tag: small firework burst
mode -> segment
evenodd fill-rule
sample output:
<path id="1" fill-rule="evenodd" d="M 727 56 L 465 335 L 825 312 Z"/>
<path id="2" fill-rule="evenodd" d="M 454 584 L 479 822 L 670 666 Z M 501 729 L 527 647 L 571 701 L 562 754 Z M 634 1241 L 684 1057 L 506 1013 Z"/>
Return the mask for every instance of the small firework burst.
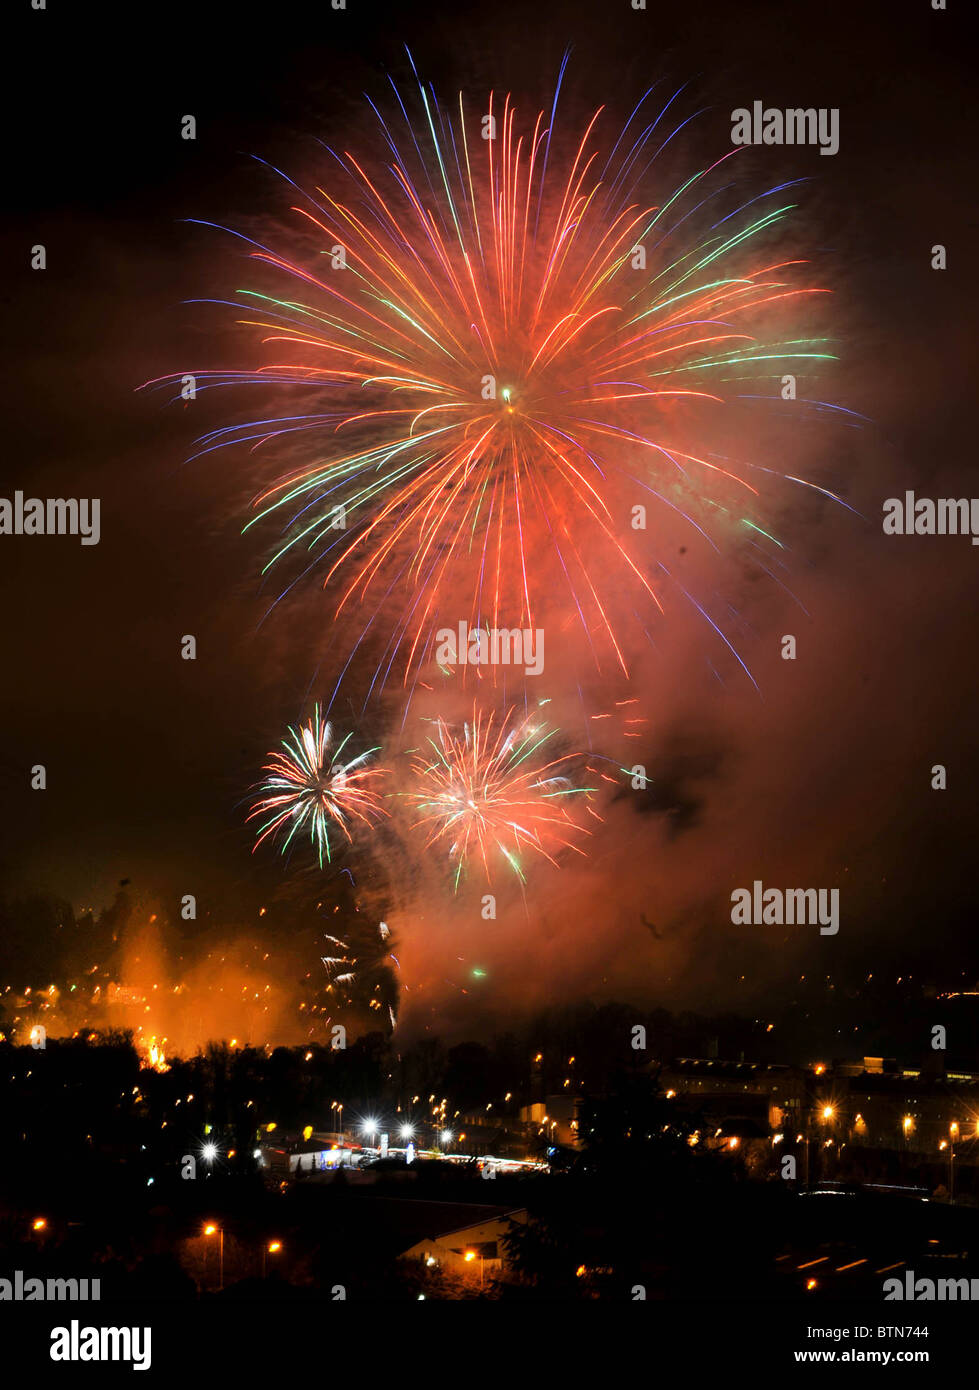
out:
<path id="1" fill-rule="evenodd" d="M 263 818 L 254 849 L 269 837 L 279 838 L 283 854 L 299 833 L 307 831 L 320 865 L 332 859 L 331 832 L 352 843 L 351 827 L 356 821 L 370 829 L 384 813 L 375 787 L 383 771 L 366 766 L 377 748 L 371 748 L 353 758 L 346 752 L 350 734 L 336 744 L 331 724 L 322 719 L 318 703 L 311 719 L 297 728 L 289 727 L 287 738 L 282 741 L 283 752 L 270 753 L 263 770 L 268 774 L 259 786 L 260 797 L 255 803 L 247 819 Z"/>
<path id="2" fill-rule="evenodd" d="M 556 864 L 556 854 L 565 847 L 584 853 L 569 837 L 586 833 L 573 819 L 567 806 L 570 798 L 583 797 L 594 788 L 574 787 L 567 774 L 574 755 L 565 755 L 542 763 L 541 752 L 557 731 L 530 719 L 511 727 L 511 710 L 496 729 L 494 715 L 484 715 L 476 708 L 460 734 L 439 718 L 435 735 L 413 761 L 415 789 L 407 794 L 408 803 L 421 814 L 416 824 L 429 828 L 428 844 L 444 843 L 455 868 L 455 888 L 474 859 L 490 881 L 493 861 L 498 855 L 524 883 L 520 854 L 526 849 Z"/>

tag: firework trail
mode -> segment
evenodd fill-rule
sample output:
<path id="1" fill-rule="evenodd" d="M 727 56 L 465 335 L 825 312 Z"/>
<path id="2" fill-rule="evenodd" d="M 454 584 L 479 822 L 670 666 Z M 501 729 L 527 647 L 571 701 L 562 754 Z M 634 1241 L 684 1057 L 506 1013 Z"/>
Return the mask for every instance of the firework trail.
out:
<path id="1" fill-rule="evenodd" d="M 487 880 L 491 880 L 491 863 L 499 855 L 522 882 L 526 882 L 519 856 L 526 849 L 556 864 L 555 856 L 562 847 L 584 852 L 568 837 L 587 833 L 573 820 L 567 808 L 567 799 L 587 795 L 593 788 L 574 787 L 566 774 L 574 755 L 566 755 L 541 763 L 541 752 L 556 732 L 530 719 L 508 730 L 511 710 L 494 730 L 495 717 L 476 710 L 459 735 L 439 718 L 435 735 L 413 761 L 414 790 L 406 794 L 407 803 L 420 814 L 416 825 L 428 829 L 427 846 L 443 842 L 455 867 L 455 888 L 472 861 L 480 864 Z"/>
<path id="2" fill-rule="evenodd" d="M 369 632 L 381 650 L 372 688 L 398 670 L 406 683 L 430 658 L 438 624 L 531 628 L 548 604 L 579 621 L 597 666 L 628 668 L 620 613 L 663 613 L 667 602 L 696 611 L 730 648 L 724 632 L 666 566 L 666 558 L 695 533 L 714 549 L 744 541 L 765 570 L 782 548 L 760 522 L 758 488 L 729 460 L 684 447 L 686 411 L 718 408 L 742 377 L 772 377 L 831 358 L 823 340 L 767 329 L 783 310 L 821 291 L 793 283 L 798 264 L 766 251 L 770 233 L 793 209 L 784 184 L 761 193 L 736 190 L 737 147 L 675 188 L 663 188 L 656 159 L 681 127 L 643 98 L 616 139 L 605 138 L 601 108 L 579 131 L 565 133 L 550 116 L 522 122 L 510 97 L 490 93 L 484 113 L 445 105 L 419 81 L 413 119 L 395 83 L 395 119 L 377 109 L 383 158 L 330 150 L 330 177 L 308 191 L 281 175 L 302 200 L 293 207 L 307 249 L 292 257 L 247 238 L 249 255 L 289 289 L 244 289 L 233 302 L 260 340 L 266 360 L 251 369 L 196 372 L 205 387 L 267 387 L 291 402 L 289 413 L 217 429 L 200 440 L 201 454 L 235 444 L 303 451 L 312 456 L 262 493 L 249 526 L 278 523 L 280 538 L 265 568 L 286 565 L 289 588 L 313 568 L 332 595 L 331 619 L 350 618 L 349 661 Z M 629 522 L 638 503 L 655 511 L 662 535 L 637 536 Z"/>
<path id="3" fill-rule="evenodd" d="M 287 738 L 282 741 L 283 752 L 271 753 L 263 770 L 268 774 L 259 787 L 260 796 L 246 819 L 264 817 L 254 849 L 269 837 L 281 837 L 281 850 L 284 854 L 297 834 L 307 831 L 322 869 L 324 857 L 331 859 L 330 833 L 334 829 L 352 843 L 351 826 L 356 821 L 370 829 L 383 813 L 376 785 L 383 771 L 365 766 L 376 747 L 347 760 L 343 756 L 350 734 L 335 746 L 332 726 L 322 719 L 318 703 L 311 719 L 298 728 L 289 727 Z"/>
<path id="4" fill-rule="evenodd" d="M 329 993 L 341 996 L 348 1005 L 356 999 L 370 1009 L 386 1012 L 393 1029 L 396 1025 L 399 996 L 396 969 L 401 969 L 397 958 L 393 953 L 390 931 L 385 922 L 374 924 L 355 916 L 350 923 L 344 939 L 326 933 L 323 938 L 336 953 L 320 957 L 327 971 Z"/>

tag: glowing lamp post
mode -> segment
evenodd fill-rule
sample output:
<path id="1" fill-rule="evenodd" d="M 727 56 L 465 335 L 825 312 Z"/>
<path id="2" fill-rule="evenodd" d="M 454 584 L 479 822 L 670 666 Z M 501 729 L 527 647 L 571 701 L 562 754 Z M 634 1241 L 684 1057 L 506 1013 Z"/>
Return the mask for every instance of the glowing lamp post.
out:
<path id="1" fill-rule="evenodd" d="M 954 1202 L 954 1171 L 955 1141 L 959 1131 L 959 1125 L 955 1122 L 951 1122 L 949 1129 L 950 1138 L 949 1147 L 949 1200 Z"/>
<path id="2" fill-rule="evenodd" d="M 224 1230 L 211 1222 L 204 1227 L 203 1235 L 207 1237 L 217 1234 L 219 1238 L 219 1291 L 223 1291 L 223 1257 L 224 1235 Z"/>

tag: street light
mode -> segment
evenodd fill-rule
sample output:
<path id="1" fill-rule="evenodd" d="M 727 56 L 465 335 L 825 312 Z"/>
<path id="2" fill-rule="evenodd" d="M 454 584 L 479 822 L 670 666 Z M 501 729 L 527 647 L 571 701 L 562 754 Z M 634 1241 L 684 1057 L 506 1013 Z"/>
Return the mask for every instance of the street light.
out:
<path id="1" fill-rule="evenodd" d="M 224 1234 L 223 1229 L 212 1223 L 208 1223 L 204 1228 L 203 1234 L 207 1237 L 218 1233 L 219 1239 L 219 1291 L 223 1291 L 223 1256 Z"/>
<path id="2" fill-rule="evenodd" d="M 955 1139 L 959 1131 L 959 1127 L 957 1123 L 953 1121 L 950 1125 L 949 1130 L 950 1135 L 949 1154 L 949 1198 L 950 1202 L 954 1201 L 954 1168 L 955 1146 Z"/>
<path id="3" fill-rule="evenodd" d="M 478 1255 L 480 1262 L 480 1286 L 483 1286 L 484 1258 L 482 1251 L 478 1251 Z M 473 1261 L 477 1256 L 476 1250 L 467 1250 L 464 1254 L 464 1260 L 468 1263 Z"/>
<path id="4" fill-rule="evenodd" d="M 278 1240 L 273 1240 L 263 1244 L 262 1257 L 262 1279 L 266 1278 L 267 1270 L 267 1255 L 279 1253 L 282 1248 L 282 1242 Z"/>

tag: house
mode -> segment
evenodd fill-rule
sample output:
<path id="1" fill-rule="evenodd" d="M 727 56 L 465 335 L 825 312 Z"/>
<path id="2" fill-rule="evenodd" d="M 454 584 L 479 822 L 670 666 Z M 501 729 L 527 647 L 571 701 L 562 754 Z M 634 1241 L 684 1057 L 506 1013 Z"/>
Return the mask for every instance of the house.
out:
<path id="1" fill-rule="evenodd" d="M 468 1225 L 445 1228 L 433 1224 L 432 1232 L 402 1252 L 401 1258 L 418 1260 L 429 1266 L 456 1275 L 471 1275 L 478 1279 L 497 1276 L 505 1270 L 506 1256 L 503 1238 L 513 1223 L 526 1222 L 528 1213 L 526 1209 L 486 1208 L 486 1215 L 476 1218 Z"/>

